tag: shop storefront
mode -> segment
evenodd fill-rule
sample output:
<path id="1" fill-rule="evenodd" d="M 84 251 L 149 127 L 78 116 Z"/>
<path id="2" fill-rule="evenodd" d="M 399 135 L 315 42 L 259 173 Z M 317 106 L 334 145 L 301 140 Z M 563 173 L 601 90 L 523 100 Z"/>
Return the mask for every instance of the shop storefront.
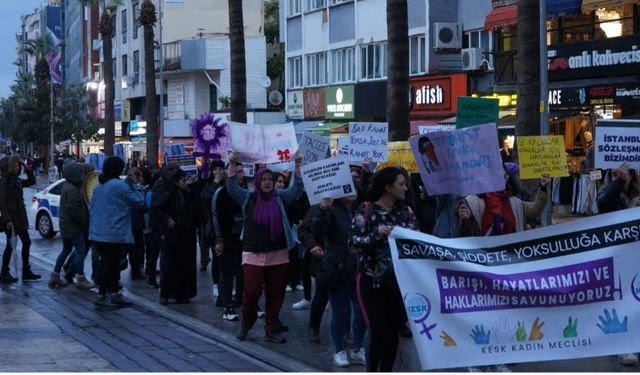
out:
<path id="1" fill-rule="evenodd" d="M 455 116 L 457 109 L 457 100 L 458 96 L 467 96 L 467 75 L 463 73 L 459 74 L 414 77 L 410 78 L 410 95 L 411 99 L 410 110 L 411 134 L 414 135 L 425 131 L 430 127 L 437 127 L 439 122 Z"/>

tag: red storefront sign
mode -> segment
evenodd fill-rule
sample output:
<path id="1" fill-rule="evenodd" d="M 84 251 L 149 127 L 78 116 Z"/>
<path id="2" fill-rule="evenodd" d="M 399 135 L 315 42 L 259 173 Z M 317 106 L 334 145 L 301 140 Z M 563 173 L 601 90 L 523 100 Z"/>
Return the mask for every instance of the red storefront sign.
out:
<path id="1" fill-rule="evenodd" d="M 467 96 L 467 74 L 451 74 L 453 75 L 437 76 L 417 77 L 410 79 L 411 91 L 411 103 L 410 114 L 412 118 L 428 117 L 432 115 L 455 113 L 457 108 L 457 100 L 458 96 Z"/>

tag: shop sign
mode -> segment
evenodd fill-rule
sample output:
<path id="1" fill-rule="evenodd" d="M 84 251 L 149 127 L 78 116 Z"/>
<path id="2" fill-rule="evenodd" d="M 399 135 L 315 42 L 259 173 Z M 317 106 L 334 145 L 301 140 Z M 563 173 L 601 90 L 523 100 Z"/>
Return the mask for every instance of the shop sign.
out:
<path id="1" fill-rule="evenodd" d="M 640 71 L 640 35 L 631 35 L 622 37 L 593 41 L 587 41 L 553 46 L 549 46 L 548 53 L 549 80 L 566 80 L 570 79 L 602 77 L 614 75 L 626 75 L 633 71 Z"/>
<path id="2" fill-rule="evenodd" d="M 435 111 L 452 110 L 451 97 L 451 77 L 440 77 L 438 78 L 418 80 L 411 83 L 411 111 Z M 467 93 L 462 93 L 463 95 Z"/>
<path id="3" fill-rule="evenodd" d="M 610 85 L 603 85 L 599 86 L 593 86 L 589 87 L 589 105 L 599 105 L 614 104 L 615 100 L 615 90 L 614 86 Z"/>
<path id="4" fill-rule="evenodd" d="M 297 90 L 295 91 L 289 91 L 287 94 L 287 114 L 289 118 L 294 119 L 304 119 L 304 96 L 302 90 Z"/>
<path id="5" fill-rule="evenodd" d="M 517 104 L 517 94 L 502 94 L 494 93 L 490 95 L 482 95 L 474 94 L 470 97 L 477 97 L 487 99 L 497 99 L 499 108 L 515 108 Z"/>
<path id="6" fill-rule="evenodd" d="M 114 103 L 114 121 L 121 121 L 121 101 L 117 100 L 115 100 Z"/>
<path id="7" fill-rule="evenodd" d="M 318 88 L 316 89 L 305 89 L 303 92 L 303 97 L 302 101 L 304 109 L 304 118 L 308 119 L 321 118 L 325 117 L 325 88 Z"/>
<path id="8" fill-rule="evenodd" d="M 123 136 L 123 132 L 122 123 L 121 121 L 115 121 L 114 124 L 115 137 L 119 137 Z"/>
<path id="9" fill-rule="evenodd" d="M 550 108 L 557 107 L 581 107 L 587 105 L 587 90 L 584 88 L 559 88 L 555 89 L 550 89 L 548 96 L 548 103 Z"/>
<path id="10" fill-rule="evenodd" d="M 354 86 L 335 86 L 333 87 L 327 87 L 325 92 L 326 108 L 326 118 L 337 118 L 341 119 L 348 118 L 346 119 L 354 118 Z"/>
<path id="11" fill-rule="evenodd" d="M 121 121 L 125 122 L 130 121 L 131 117 L 130 108 L 131 108 L 130 103 L 130 101 L 126 99 L 121 101 Z"/>
<path id="12" fill-rule="evenodd" d="M 146 135 L 146 128 L 147 124 L 146 121 L 138 121 L 134 120 L 129 123 L 129 135 L 131 136 Z"/>

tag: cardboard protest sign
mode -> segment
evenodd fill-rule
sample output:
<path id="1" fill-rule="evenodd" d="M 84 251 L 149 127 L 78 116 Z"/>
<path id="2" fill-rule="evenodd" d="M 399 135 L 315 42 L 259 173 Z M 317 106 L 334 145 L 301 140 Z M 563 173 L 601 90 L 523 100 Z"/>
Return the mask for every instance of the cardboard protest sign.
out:
<path id="1" fill-rule="evenodd" d="M 369 156 L 374 162 L 386 161 L 388 157 L 387 151 L 388 135 L 388 123 L 361 123 L 353 122 L 349 124 L 349 160 L 360 161 Z"/>
<path id="2" fill-rule="evenodd" d="M 427 134 L 442 131 L 451 131 L 456 129 L 456 125 L 431 125 L 427 126 L 418 126 L 419 134 Z"/>
<path id="3" fill-rule="evenodd" d="M 237 160 L 244 163 L 273 163 L 293 159 L 295 153 L 298 149 L 298 145 L 293 124 L 289 123 L 282 124 L 260 125 L 251 125 L 236 123 L 229 123 L 232 149 L 236 152 Z"/>
<path id="4" fill-rule="evenodd" d="M 506 363 L 572 359 L 640 351 L 637 329 L 640 312 L 640 280 L 637 267 L 640 257 L 637 238 L 640 233 L 640 207 L 571 221 L 533 230 L 492 237 L 474 237 L 445 239 L 398 227 L 391 233 L 389 241 L 393 263 L 422 369 L 437 369 Z"/>
<path id="5" fill-rule="evenodd" d="M 180 169 L 181 169 L 191 176 L 197 176 L 197 172 L 198 174 L 195 158 L 193 155 L 172 155 L 167 157 L 167 162 L 179 165 Z"/>
<path id="6" fill-rule="evenodd" d="M 605 169 L 618 168 L 622 162 L 627 162 L 631 169 L 640 169 L 640 120 L 598 120 L 595 132 L 595 151 L 594 155 L 595 167 Z"/>
<path id="7" fill-rule="evenodd" d="M 388 142 L 388 162 L 381 162 L 377 164 L 377 170 L 379 170 L 389 166 L 401 166 L 406 169 L 410 173 L 418 173 L 417 165 L 410 145 L 408 141 L 400 141 L 396 142 Z"/>
<path id="8" fill-rule="evenodd" d="M 349 144 L 350 140 L 349 137 L 340 137 L 342 138 L 337 138 L 337 154 L 340 155 L 344 155 L 348 157 L 349 155 Z"/>
<path id="9" fill-rule="evenodd" d="M 286 171 L 289 172 L 293 172 L 295 168 L 295 161 L 282 161 L 284 162 L 280 162 L 267 164 L 267 169 L 272 170 L 270 171 L 282 173 Z"/>
<path id="10" fill-rule="evenodd" d="M 498 147 L 497 133 L 495 124 L 485 124 L 447 132 L 440 132 L 411 137 L 409 141 L 423 182 L 430 195 L 453 193 L 464 195 L 504 190 L 505 184 L 501 159 Z"/>
<path id="11" fill-rule="evenodd" d="M 343 157 L 331 158 L 308 164 L 301 167 L 303 183 L 308 196 L 309 202 L 312 205 L 318 204 L 325 197 L 336 199 L 354 195 L 356 192 L 350 172 L 348 158 Z"/>
<path id="12" fill-rule="evenodd" d="M 253 177 L 255 173 L 255 165 L 253 164 L 243 164 L 243 166 L 244 176 L 249 177 Z"/>
<path id="13" fill-rule="evenodd" d="M 305 132 L 300 141 L 299 151 L 303 158 L 302 164 L 305 164 L 321 160 L 327 158 L 330 151 L 330 139 L 310 132 Z"/>
<path id="14" fill-rule="evenodd" d="M 547 173 L 552 177 L 564 177 L 569 175 L 563 136 L 559 135 L 557 136 L 521 136 L 516 139 L 518 147 L 518 157 L 520 169 L 520 177 L 523 179 L 540 179 L 543 173 Z"/>
<path id="15" fill-rule="evenodd" d="M 497 123 L 499 118 L 499 99 L 464 97 L 458 97 L 457 103 L 456 128 L 464 128 L 469 126 L 490 123 Z"/>

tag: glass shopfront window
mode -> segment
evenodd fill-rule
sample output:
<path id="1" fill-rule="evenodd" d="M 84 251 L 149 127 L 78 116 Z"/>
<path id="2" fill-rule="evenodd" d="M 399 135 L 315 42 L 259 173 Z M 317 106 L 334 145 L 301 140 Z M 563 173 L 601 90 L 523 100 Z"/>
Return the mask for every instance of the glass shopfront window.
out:
<path id="1" fill-rule="evenodd" d="M 604 8 L 600 8 L 588 14 L 565 16 L 547 21 L 547 45 L 566 44 L 582 41 L 599 40 L 640 33 L 640 7 L 633 4 L 628 4 L 623 6 Z"/>

